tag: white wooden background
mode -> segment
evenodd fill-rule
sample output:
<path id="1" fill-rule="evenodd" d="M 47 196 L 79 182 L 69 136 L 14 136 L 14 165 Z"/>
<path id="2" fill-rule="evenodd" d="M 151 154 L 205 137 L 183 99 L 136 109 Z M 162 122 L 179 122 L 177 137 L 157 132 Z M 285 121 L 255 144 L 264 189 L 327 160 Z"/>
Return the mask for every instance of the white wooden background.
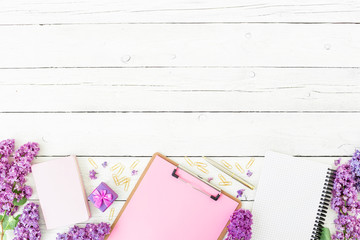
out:
<path id="1" fill-rule="evenodd" d="M 347 159 L 360 144 L 360 2 L 355 0 L 318 0 L 306 1 L 230 0 L 224 1 L 206 0 L 190 1 L 139 0 L 127 1 L 103 0 L 9 0 L 0 2 L 0 139 L 15 138 L 18 146 L 28 141 L 40 142 L 41 150 L 37 162 L 71 154 L 78 155 L 82 173 L 88 195 L 102 181 L 108 182 L 120 195 L 114 206 L 117 214 L 130 192 L 113 185 L 109 169 L 104 169 L 99 165 L 106 160 L 111 165 L 121 161 L 127 168 L 125 175 L 130 176 L 129 167 L 136 159 L 140 160 L 139 175 L 130 178 L 132 187 L 153 153 L 158 151 L 182 163 L 185 155 L 198 162 L 204 154 L 219 161 L 223 159 L 233 164 L 237 162 L 245 166 L 251 157 L 255 157 L 254 174 L 249 180 L 257 184 L 265 150 L 274 150 L 312 160 L 331 163 L 340 156 Z M 89 222 L 109 221 L 109 210 L 103 213 L 91 206 L 92 217 Z M 93 158 L 98 164 L 98 180 L 90 181 L 87 173 L 91 167 L 87 158 Z M 242 199 L 244 208 L 251 209 L 255 194 L 247 189 Z M 42 221 L 43 239 L 54 239 L 57 232 L 65 231 L 67 227 L 47 232 Z M 223 188 L 234 194 L 242 187 L 234 182 L 232 186 Z M 210 173 L 204 177 L 213 176 L 215 184 L 219 182 L 216 169 L 209 168 Z M 333 227 L 333 215 L 327 218 L 327 226 Z M 36 191 L 31 200 L 38 202 Z M 31 175 L 28 183 L 33 186 Z"/>

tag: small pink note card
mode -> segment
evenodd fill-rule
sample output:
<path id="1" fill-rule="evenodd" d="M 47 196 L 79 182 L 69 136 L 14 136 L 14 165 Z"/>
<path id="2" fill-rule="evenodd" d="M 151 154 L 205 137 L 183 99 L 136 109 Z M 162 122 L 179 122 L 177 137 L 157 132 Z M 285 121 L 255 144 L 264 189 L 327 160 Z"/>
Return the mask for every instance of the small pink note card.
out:
<path id="1" fill-rule="evenodd" d="M 56 159 L 33 165 L 32 169 L 36 187 L 40 202 L 40 206 L 43 213 L 47 229 L 51 229 L 59 227 L 71 225 L 88 220 L 90 216 L 90 212 L 83 184 L 78 167 L 76 156 L 70 156 L 68 157 Z"/>

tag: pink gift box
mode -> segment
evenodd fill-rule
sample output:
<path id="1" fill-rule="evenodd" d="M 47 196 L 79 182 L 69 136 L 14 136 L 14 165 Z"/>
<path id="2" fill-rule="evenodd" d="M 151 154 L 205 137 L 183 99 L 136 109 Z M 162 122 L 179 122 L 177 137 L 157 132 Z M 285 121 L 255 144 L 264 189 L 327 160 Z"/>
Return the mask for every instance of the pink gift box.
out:
<path id="1" fill-rule="evenodd" d="M 90 194 L 88 198 L 94 205 L 96 207 L 102 211 L 103 213 L 118 197 L 118 196 L 108 185 L 103 182 L 101 182 L 99 186 Z"/>

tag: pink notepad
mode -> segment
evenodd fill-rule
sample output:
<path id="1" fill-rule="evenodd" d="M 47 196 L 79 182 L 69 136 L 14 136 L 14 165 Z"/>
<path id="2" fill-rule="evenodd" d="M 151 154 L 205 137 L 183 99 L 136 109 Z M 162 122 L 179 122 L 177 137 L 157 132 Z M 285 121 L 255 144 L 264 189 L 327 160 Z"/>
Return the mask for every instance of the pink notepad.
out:
<path id="1" fill-rule="evenodd" d="M 176 167 L 175 163 L 160 154 L 155 154 L 120 213 L 112 227 L 112 231 L 107 240 L 177 240 L 214 240 L 222 238 L 226 232 L 226 226 L 233 211 L 240 207 L 241 203 L 236 199 L 225 192 L 221 192 L 217 202 L 202 192 L 204 192 L 217 197 L 218 191 L 190 174 Z M 177 178 L 172 175 L 175 168 L 176 173 L 181 179 Z M 195 186 L 202 191 L 195 189 L 191 186 Z M 186 180 L 186 183 L 180 179 Z"/>
<path id="2" fill-rule="evenodd" d="M 61 158 L 37 164 L 32 166 L 33 175 L 35 180 L 36 190 L 38 194 L 47 229 L 51 229 L 64 226 L 71 225 L 88 220 L 90 216 L 90 212 L 87 199 L 78 166 L 77 161 L 75 156 L 70 156 L 65 158 Z"/>

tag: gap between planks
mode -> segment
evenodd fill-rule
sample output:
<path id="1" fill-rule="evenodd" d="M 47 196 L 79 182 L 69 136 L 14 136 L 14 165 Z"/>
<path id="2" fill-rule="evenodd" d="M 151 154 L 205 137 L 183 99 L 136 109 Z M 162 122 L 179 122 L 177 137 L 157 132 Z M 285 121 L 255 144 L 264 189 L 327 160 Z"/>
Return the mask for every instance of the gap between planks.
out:
<path id="1" fill-rule="evenodd" d="M 113 157 L 122 158 L 147 158 L 151 159 L 152 155 L 75 155 L 78 157 L 90 157 L 115 158 Z M 264 158 L 264 155 L 206 155 L 206 157 L 228 158 L 252 158 L 250 157 L 259 158 Z M 293 157 L 306 158 L 335 158 L 346 157 L 350 157 L 353 155 L 292 155 Z M 69 155 L 38 155 L 37 158 L 46 158 L 65 157 Z M 167 157 L 172 158 L 180 158 L 185 156 L 177 155 L 167 155 Z M 202 155 L 185 155 L 188 157 L 195 157 L 200 158 L 204 156 Z"/>
<path id="2" fill-rule="evenodd" d="M 317 21 L 311 22 L 290 22 L 282 21 L 284 22 L 279 21 L 275 22 L 260 22 L 262 21 L 252 22 L 241 21 L 239 22 L 219 22 L 213 21 L 215 22 L 120 22 L 98 23 L 94 22 L 84 23 L 79 22 L 67 23 L 32 23 L 28 24 L 26 23 L 0 24 L 0 27 L 5 27 L 12 26 L 16 27 L 27 26 L 56 26 L 79 25 L 210 25 L 217 24 L 215 25 L 238 24 L 238 25 L 245 24 L 281 24 L 300 25 L 298 24 L 305 25 L 345 25 L 360 24 L 360 22 L 352 21 L 343 21 L 333 22 L 325 21 L 321 22 L 321 21 L 315 22 Z"/>
<path id="3" fill-rule="evenodd" d="M 345 111 L 347 110 L 341 111 L 336 110 L 332 111 L 330 110 L 320 111 L 322 110 L 314 111 L 301 111 L 303 110 L 295 111 L 113 111 L 108 111 L 0 111 L 0 114 L 133 114 L 131 113 L 140 114 L 189 114 L 198 113 L 221 114 L 272 114 L 276 113 L 287 114 L 327 114 L 331 113 L 335 114 L 337 113 L 341 114 L 356 113 L 360 113 L 360 110 L 356 111 Z"/>
<path id="4" fill-rule="evenodd" d="M 360 66 L 355 65 L 353 66 L 317 66 L 313 65 L 313 66 L 290 65 L 286 66 L 266 65 L 216 65 L 183 65 L 179 66 L 167 65 L 153 65 L 131 66 L 126 66 L 112 65 L 114 66 L 108 65 L 110 66 L 38 66 L 30 67 L 32 66 L 10 67 L 1 67 L 0 65 L 0 70 L 31 70 L 54 69 L 248 69 L 246 68 L 253 69 L 257 68 L 272 69 L 360 69 Z"/>

